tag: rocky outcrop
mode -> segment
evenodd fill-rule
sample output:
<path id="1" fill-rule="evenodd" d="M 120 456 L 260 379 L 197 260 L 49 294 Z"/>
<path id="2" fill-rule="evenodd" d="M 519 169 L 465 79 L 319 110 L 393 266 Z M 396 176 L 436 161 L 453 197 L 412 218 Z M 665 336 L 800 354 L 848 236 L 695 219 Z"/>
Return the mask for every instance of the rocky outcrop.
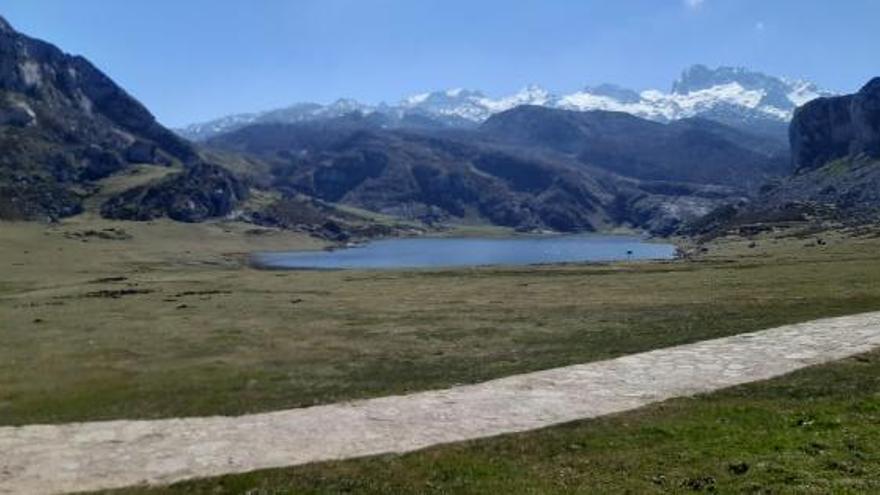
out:
<path id="1" fill-rule="evenodd" d="M 351 212 L 344 211 L 331 204 L 311 198 L 294 196 L 281 198 L 271 203 L 243 213 L 242 218 L 252 223 L 263 226 L 298 231 L 333 242 L 348 242 L 380 237 L 411 234 L 422 232 L 402 225 L 379 223 Z"/>
<path id="2" fill-rule="evenodd" d="M 228 215 L 248 194 L 247 188 L 228 171 L 216 165 L 198 164 L 181 173 L 157 183 L 132 189 L 110 199 L 103 206 L 101 212 L 102 216 L 113 219 L 143 221 L 164 217 L 183 222 L 200 222 L 210 218 Z"/>
<path id="3" fill-rule="evenodd" d="M 875 78 L 867 84 L 857 94 L 828 98 L 819 98 L 808 103 L 797 110 L 790 126 L 790 137 L 793 164 L 796 173 L 803 173 L 818 169 L 832 160 L 864 154 L 873 158 L 880 158 L 880 78 Z"/>
<path id="4" fill-rule="evenodd" d="M 876 77 L 864 86 L 861 91 L 854 96 L 852 102 L 852 118 L 854 126 L 854 137 L 852 153 L 864 153 L 872 157 L 880 157 L 880 77 Z"/>

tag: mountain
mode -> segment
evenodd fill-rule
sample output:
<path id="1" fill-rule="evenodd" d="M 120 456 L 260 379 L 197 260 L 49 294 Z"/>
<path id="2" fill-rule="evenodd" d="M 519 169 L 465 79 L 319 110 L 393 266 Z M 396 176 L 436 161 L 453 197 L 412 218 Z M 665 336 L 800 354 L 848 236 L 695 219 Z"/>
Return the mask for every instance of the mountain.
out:
<path id="1" fill-rule="evenodd" d="M 331 119 L 351 113 L 373 113 L 377 108 L 349 99 L 340 99 L 329 105 L 321 105 L 313 103 L 299 103 L 283 108 L 264 112 L 237 114 L 200 124 L 193 124 L 178 132 L 189 139 L 200 141 L 222 133 L 259 123 L 277 122 L 294 123 L 316 120 Z"/>
<path id="2" fill-rule="evenodd" d="M 638 92 L 610 84 L 603 84 L 567 94 L 556 95 L 538 86 L 529 86 L 515 94 L 499 98 L 492 98 L 479 91 L 460 89 L 423 93 L 408 97 L 395 105 L 368 105 L 346 100 L 324 106 L 316 104 L 299 104 L 285 109 L 255 114 L 236 115 L 201 124 L 194 124 L 178 131 L 182 135 L 195 140 L 202 140 L 255 123 L 293 123 L 340 116 L 347 112 L 357 111 L 366 114 L 382 114 L 388 127 L 409 127 L 407 119 L 416 116 L 436 127 L 472 128 L 496 114 L 521 105 L 532 105 L 579 111 L 600 110 L 622 112 L 663 123 L 696 117 L 714 120 L 734 127 L 771 136 L 783 143 L 787 141 L 787 126 L 796 107 L 812 99 L 831 94 L 811 83 L 774 77 L 741 68 L 721 67 L 714 70 L 702 65 L 695 65 L 682 73 L 669 92 L 650 90 Z"/>
<path id="3" fill-rule="evenodd" d="M 780 173 L 767 148 L 770 141 L 719 124 L 690 121 L 662 124 L 618 112 L 580 112 L 525 105 L 494 115 L 477 129 L 462 130 L 394 129 L 375 125 L 366 115 L 347 115 L 336 119 L 288 124 L 259 124 L 215 137 L 206 143 L 210 148 L 253 155 L 271 165 L 267 177 L 258 179 L 287 194 L 299 194 L 425 222 L 478 221 L 524 229 L 550 229 L 562 231 L 598 230 L 627 225 L 663 234 L 672 232 L 682 222 L 704 214 L 725 201 L 746 195 L 746 189 Z"/>
<path id="4" fill-rule="evenodd" d="M 817 168 L 834 159 L 864 155 L 873 158 L 880 158 L 880 78 L 875 78 L 869 82 L 856 94 L 837 97 L 816 99 L 799 108 L 792 123 L 790 132 L 791 144 L 794 166 L 797 171 L 809 171 Z"/>
<path id="5" fill-rule="evenodd" d="M 481 127 L 481 131 L 497 139 L 525 146 L 546 148 L 575 157 L 578 161 L 624 176 L 642 180 L 661 180 L 732 186 L 746 190 L 755 189 L 769 179 L 787 173 L 788 165 L 783 149 L 770 139 L 751 135 L 715 122 L 689 119 L 664 124 L 639 118 L 623 112 L 590 111 L 586 112 L 564 110 L 535 106 L 520 106 L 490 117 Z"/>
<path id="6" fill-rule="evenodd" d="M 578 111 L 562 108 L 563 100 L 535 86 L 497 101 L 475 91 L 456 90 L 418 95 L 393 106 L 370 106 L 346 99 L 327 106 L 308 104 L 228 120 L 238 130 L 215 136 L 198 148 L 160 125 L 147 109 L 83 57 L 68 55 L 51 44 L 24 36 L 0 19 L 0 205 L 0 219 L 54 219 L 79 213 L 85 204 L 107 218 L 142 221 L 162 217 L 190 223 L 228 215 L 262 224 L 299 229 L 334 239 L 394 232 L 397 227 L 379 226 L 336 203 L 433 223 L 476 221 L 530 230 L 584 231 L 630 226 L 664 234 L 730 200 L 740 201 L 761 182 L 787 172 L 786 151 L 776 140 L 704 118 L 646 119 L 624 112 Z M 847 153 L 863 156 L 873 151 L 874 91 L 870 85 L 862 94 L 842 101 L 820 99 L 797 113 L 796 163 L 801 163 L 813 148 L 848 137 Z M 735 84 L 756 93 L 755 108 L 780 104 L 771 84 L 742 70 L 691 71 L 676 84 L 674 95 L 682 97 Z M 588 90 L 592 95 L 626 105 L 644 104 L 645 95 L 603 84 Z M 206 127 L 209 134 L 225 126 Z M 256 187 L 257 199 L 248 201 Z"/>
<path id="7" fill-rule="evenodd" d="M 460 119 L 473 123 L 480 123 L 497 113 L 522 105 L 552 105 L 556 98 L 538 85 L 530 85 L 514 95 L 495 100 L 488 98 L 483 92 L 457 89 L 440 92 L 427 93 L 410 97 L 404 100 L 398 107 L 404 111 L 416 112 L 445 119 Z"/>
<path id="8" fill-rule="evenodd" d="M 695 224 L 694 229 L 701 233 L 715 235 L 734 229 L 755 230 L 755 225 L 768 224 L 782 221 L 810 222 L 816 224 L 843 224 L 854 225 L 877 224 L 880 213 L 880 78 L 874 78 L 855 94 L 815 99 L 797 109 L 790 127 L 793 175 L 769 184 L 762 188 L 761 194 L 748 203 L 726 207 Z"/>
<path id="9" fill-rule="evenodd" d="M 264 124 L 248 127 L 212 140 L 209 144 L 223 149 L 252 153 L 272 164 L 273 187 L 291 194 L 301 193 L 330 202 L 347 204 L 395 216 L 418 219 L 431 223 L 444 221 L 452 217 L 485 221 L 496 224 L 524 228 L 551 228 L 559 230 L 593 230 L 613 223 L 601 208 L 604 192 L 598 184 L 572 169 L 547 162 L 492 152 L 466 143 L 388 130 L 342 126 L 332 128 L 328 123 L 316 124 Z"/>
<path id="10" fill-rule="evenodd" d="M 187 176 L 190 187 L 199 181 L 200 171 L 214 177 L 229 174 L 222 170 L 200 165 L 201 159 L 192 145 L 158 123 L 148 110 L 83 57 L 68 55 L 53 45 L 18 33 L 0 17 L 0 150 L 0 219 L 54 219 L 81 212 L 83 199 L 93 193 L 99 180 L 130 169 L 136 164 L 151 164 L 176 170 L 191 169 Z M 202 203 L 175 195 L 165 196 L 169 203 L 175 202 L 197 210 L 216 211 L 214 202 L 230 203 L 229 198 L 219 198 L 217 194 L 207 194 Z M 153 210 L 158 214 L 165 211 L 158 207 Z"/>

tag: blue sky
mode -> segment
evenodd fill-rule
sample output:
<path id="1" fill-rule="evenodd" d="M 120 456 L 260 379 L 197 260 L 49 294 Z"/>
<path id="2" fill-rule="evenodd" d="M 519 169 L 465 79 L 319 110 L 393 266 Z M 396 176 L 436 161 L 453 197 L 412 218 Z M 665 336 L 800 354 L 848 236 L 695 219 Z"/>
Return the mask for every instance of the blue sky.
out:
<path id="1" fill-rule="evenodd" d="M 300 101 L 328 102 L 340 97 L 353 97 L 367 102 L 396 101 L 407 94 L 451 87 L 479 88 L 494 96 L 512 92 L 527 84 L 538 83 L 553 91 L 570 91 L 591 83 L 611 82 L 637 89 L 668 89 L 681 70 L 694 63 L 745 66 L 773 74 L 807 78 L 836 91 L 852 91 L 880 72 L 879 0 L 267 0 L 0 0 L 0 13 L 19 30 L 60 45 L 65 51 L 86 56 L 144 103 L 166 124 L 175 126 L 232 113 L 273 108 Z"/>

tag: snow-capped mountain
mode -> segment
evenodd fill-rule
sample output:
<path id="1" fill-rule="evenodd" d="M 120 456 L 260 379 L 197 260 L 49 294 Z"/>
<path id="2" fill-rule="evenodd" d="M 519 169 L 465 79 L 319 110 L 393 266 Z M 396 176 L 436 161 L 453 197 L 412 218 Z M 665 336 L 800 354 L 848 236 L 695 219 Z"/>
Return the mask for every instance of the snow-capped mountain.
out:
<path id="1" fill-rule="evenodd" d="M 298 103 L 284 108 L 262 112 L 237 114 L 224 117 L 203 123 L 193 124 L 176 131 L 183 136 L 196 141 L 206 140 L 214 136 L 242 128 L 252 124 L 265 123 L 295 123 L 334 118 L 357 112 L 368 114 L 379 110 L 383 107 L 364 104 L 352 99 L 340 99 L 328 105 L 322 105 L 315 103 Z"/>
<path id="2" fill-rule="evenodd" d="M 595 110 L 617 111 L 656 121 L 667 122 L 692 117 L 704 117 L 730 125 L 782 136 L 795 108 L 815 98 L 832 94 L 807 81 L 779 78 L 742 68 L 724 67 L 713 69 L 697 64 L 684 71 L 679 79 L 673 83 L 671 91 L 649 90 L 638 92 L 609 83 L 558 96 L 534 84 L 515 94 L 494 99 L 479 91 L 460 89 L 423 93 L 411 96 L 394 105 L 370 105 L 344 98 L 328 105 L 304 103 L 273 111 L 229 116 L 213 121 L 189 126 L 178 131 L 187 138 L 202 140 L 255 123 L 280 122 L 291 123 L 338 117 L 354 112 L 383 114 L 388 125 L 405 125 L 408 116 L 426 117 L 440 125 L 457 127 L 478 125 L 494 114 L 522 105 L 534 105 L 582 111 Z"/>
<path id="3" fill-rule="evenodd" d="M 414 112 L 430 115 L 465 119 L 476 123 L 482 122 L 492 115 L 522 105 L 551 105 L 555 98 L 547 91 L 537 85 L 531 85 L 513 95 L 498 99 L 491 99 L 481 92 L 462 89 L 457 89 L 414 95 L 403 100 L 398 106 L 398 110 L 403 113 Z"/>

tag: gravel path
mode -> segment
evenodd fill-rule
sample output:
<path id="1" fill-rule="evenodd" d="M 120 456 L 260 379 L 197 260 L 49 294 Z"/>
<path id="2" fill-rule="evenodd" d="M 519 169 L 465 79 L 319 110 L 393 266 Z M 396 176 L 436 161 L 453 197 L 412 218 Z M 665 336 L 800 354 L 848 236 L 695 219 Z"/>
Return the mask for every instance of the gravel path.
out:
<path id="1" fill-rule="evenodd" d="M 804 367 L 844 358 L 880 347 L 880 312 L 811 322 L 632 355 L 616 359 L 508 377 L 479 384 L 413 394 L 238 417 L 214 417 L 143 421 L 118 421 L 0 428 L 0 493 L 38 494 L 93 490 L 144 484 L 161 484 L 187 479 L 377 454 L 406 452 L 434 445 L 527 430 L 624 411 L 674 397 L 691 395 L 778 376 Z"/>

